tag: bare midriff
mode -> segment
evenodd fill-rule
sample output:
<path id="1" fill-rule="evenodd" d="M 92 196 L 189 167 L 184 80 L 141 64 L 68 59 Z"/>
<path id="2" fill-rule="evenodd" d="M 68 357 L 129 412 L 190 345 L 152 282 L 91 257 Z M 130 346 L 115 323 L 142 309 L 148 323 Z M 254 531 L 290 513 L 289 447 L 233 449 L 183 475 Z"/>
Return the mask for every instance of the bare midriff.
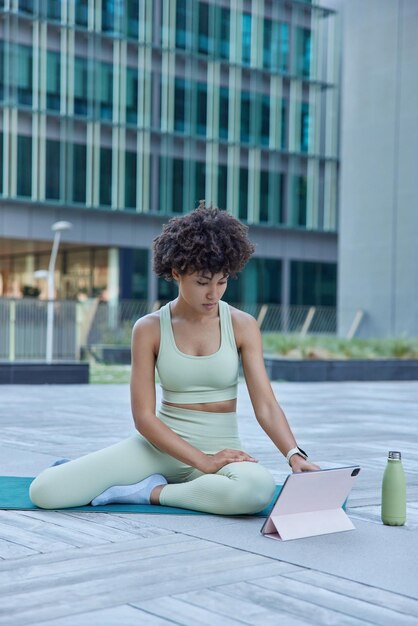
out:
<path id="1" fill-rule="evenodd" d="M 216 402 L 204 403 L 188 404 L 180 404 L 163 401 L 163 404 L 169 406 L 197 411 L 211 412 L 218 413 L 227 413 L 236 411 L 236 399 L 232 399 L 224 401 Z"/>

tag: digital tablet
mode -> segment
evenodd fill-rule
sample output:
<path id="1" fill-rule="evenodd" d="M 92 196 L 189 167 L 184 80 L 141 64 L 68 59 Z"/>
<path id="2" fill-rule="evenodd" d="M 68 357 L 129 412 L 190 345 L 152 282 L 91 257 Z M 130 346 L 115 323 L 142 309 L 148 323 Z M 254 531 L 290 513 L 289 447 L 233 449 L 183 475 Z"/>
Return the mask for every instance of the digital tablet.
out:
<path id="1" fill-rule="evenodd" d="M 286 479 L 269 516 L 263 525 L 260 532 L 266 537 L 279 540 L 288 540 L 350 530 L 355 528 L 353 524 L 342 507 L 352 489 L 360 470 L 359 466 L 345 467 L 290 474 Z"/>

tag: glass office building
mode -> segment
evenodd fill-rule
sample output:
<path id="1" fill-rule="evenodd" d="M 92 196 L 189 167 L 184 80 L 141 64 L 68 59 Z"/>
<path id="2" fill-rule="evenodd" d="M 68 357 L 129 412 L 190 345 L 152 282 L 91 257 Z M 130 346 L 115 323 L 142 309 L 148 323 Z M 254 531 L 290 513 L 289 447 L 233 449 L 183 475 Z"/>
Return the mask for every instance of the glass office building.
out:
<path id="1" fill-rule="evenodd" d="M 136 244 L 109 246 L 105 231 L 100 239 L 94 226 L 102 212 L 111 212 L 113 223 L 127 229 L 125 215 L 133 216 L 138 233 L 151 217 L 159 228 L 168 217 L 190 211 L 201 199 L 227 210 L 246 222 L 258 244 L 256 254 L 241 278 L 231 286 L 230 299 L 297 304 L 336 304 L 338 143 L 338 32 L 335 13 L 308 1 L 296 0 L 32 0 L 1 0 L 0 5 L 0 209 L 7 209 L 9 228 L 0 228 L 0 295 L 14 295 L 49 256 L 48 229 L 31 243 L 21 222 L 58 214 L 69 220 L 84 220 L 84 236 L 78 240 L 75 232 L 61 250 L 57 266 L 58 295 L 71 298 L 81 292 L 92 296 L 107 288 L 109 273 L 117 269 L 119 297 L 169 297 L 171 287 L 161 284 L 151 290 L 150 253 L 151 240 L 138 235 Z M 270 244 L 262 245 L 268 234 Z"/>

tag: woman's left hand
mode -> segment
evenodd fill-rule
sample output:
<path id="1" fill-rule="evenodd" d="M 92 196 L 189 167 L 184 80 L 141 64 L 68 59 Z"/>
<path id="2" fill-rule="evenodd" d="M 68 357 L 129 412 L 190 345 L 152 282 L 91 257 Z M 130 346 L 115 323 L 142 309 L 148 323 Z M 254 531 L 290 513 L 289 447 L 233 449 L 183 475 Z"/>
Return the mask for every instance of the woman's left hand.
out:
<path id="1" fill-rule="evenodd" d="M 320 467 L 304 459 L 299 454 L 294 454 L 290 459 L 290 463 L 293 473 L 307 472 L 316 470 L 320 470 Z"/>

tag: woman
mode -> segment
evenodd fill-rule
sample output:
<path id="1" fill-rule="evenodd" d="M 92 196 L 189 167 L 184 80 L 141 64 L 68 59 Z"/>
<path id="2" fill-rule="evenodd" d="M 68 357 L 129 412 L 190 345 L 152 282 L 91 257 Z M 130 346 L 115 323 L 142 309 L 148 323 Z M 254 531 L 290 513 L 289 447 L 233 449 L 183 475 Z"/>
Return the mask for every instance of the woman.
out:
<path id="1" fill-rule="evenodd" d="M 251 401 L 258 421 L 269 437 L 286 458 L 294 472 L 318 470 L 298 447 L 284 414 L 276 401 L 264 366 L 261 336 L 256 321 L 249 315 L 226 304 L 222 299 L 229 279 L 242 270 L 254 250 L 247 236 L 247 228 L 226 212 L 202 204 L 189 214 L 171 219 L 154 242 L 154 268 L 158 276 L 178 282 L 178 297 L 155 312 L 141 318 L 135 324 L 132 336 L 131 402 L 136 434 L 117 444 L 67 463 L 46 469 L 33 482 L 30 489 L 31 501 L 43 508 L 61 508 L 85 505 L 91 502 L 93 506 L 114 502 L 158 504 L 226 515 L 257 513 L 270 503 L 275 487 L 271 474 L 243 449 L 238 434 L 236 412 L 237 388 L 240 356 Z M 161 407 L 156 413 L 155 368 L 159 374 L 163 396 Z"/>

